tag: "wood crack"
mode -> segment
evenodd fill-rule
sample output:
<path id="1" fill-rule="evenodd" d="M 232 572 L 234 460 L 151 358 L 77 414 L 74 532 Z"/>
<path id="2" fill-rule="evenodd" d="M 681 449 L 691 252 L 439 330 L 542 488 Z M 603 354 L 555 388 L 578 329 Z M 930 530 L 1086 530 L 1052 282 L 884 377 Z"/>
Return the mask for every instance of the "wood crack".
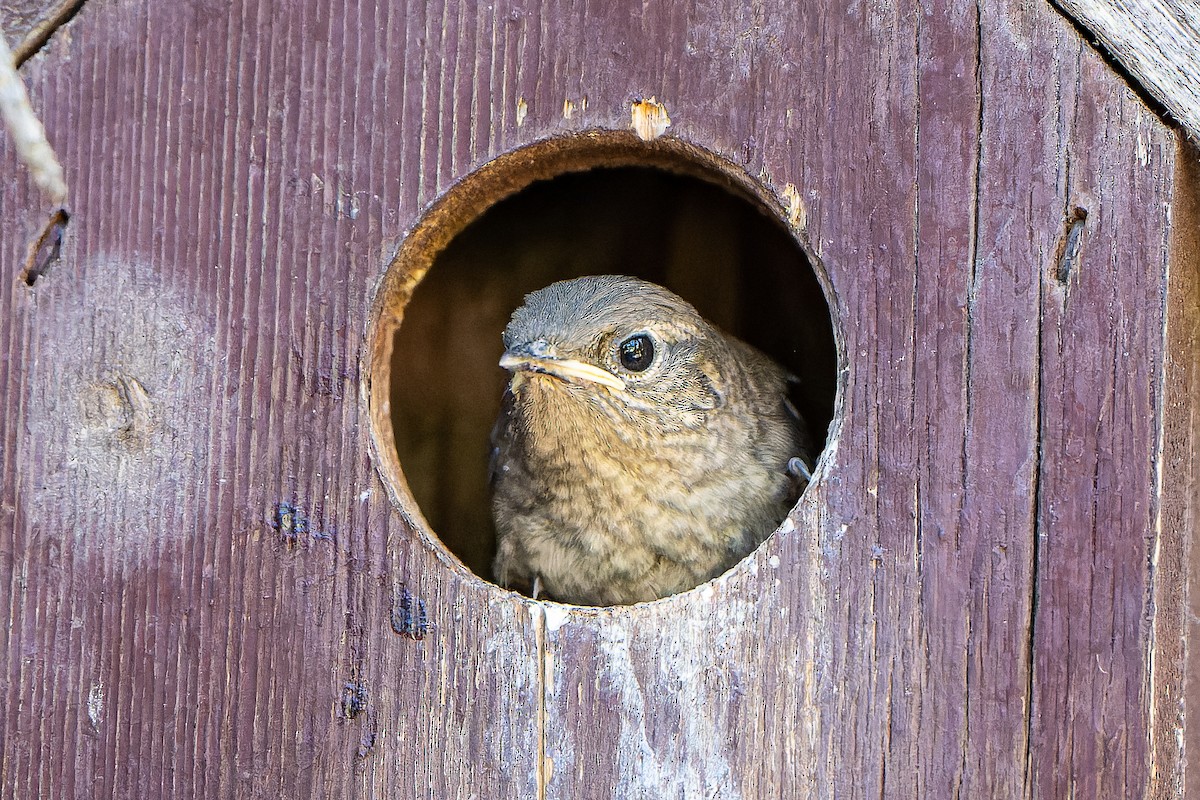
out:
<path id="1" fill-rule="evenodd" d="M 1043 505 L 1042 467 L 1045 454 L 1042 426 L 1045 398 L 1042 390 L 1044 361 L 1040 356 L 1043 352 L 1044 330 L 1044 308 L 1040 291 L 1038 297 L 1036 343 L 1039 356 L 1039 368 L 1033 372 L 1037 384 L 1033 389 L 1037 400 L 1033 425 L 1037 440 L 1036 455 L 1033 466 L 1032 484 L 1033 508 L 1029 603 L 1026 643 L 1025 744 L 1023 758 L 1025 796 L 1030 797 L 1034 795 L 1033 778 L 1033 703 L 1035 684 L 1036 633 L 1039 592 L 1040 545 L 1042 534 L 1040 513 Z"/>
<path id="2" fill-rule="evenodd" d="M 1194 21 L 1188 21 L 1187 4 L 1152 0 L 1125 5 L 1113 2 L 1081 2 L 1077 0 L 1050 0 L 1049 5 L 1071 25 L 1079 36 L 1138 97 L 1159 118 L 1182 126 L 1194 138 L 1200 135 L 1200 117 L 1195 104 L 1196 93 L 1189 69 L 1194 69 L 1195 61 L 1189 57 L 1199 32 Z"/>
<path id="3" fill-rule="evenodd" d="M 86 0 L 65 0 L 49 10 L 47 14 L 38 20 L 21 35 L 21 39 L 12 49 L 14 66 L 18 69 L 33 56 L 42 51 L 57 31 L 72 20 L 85 5 Z"/>
<path id="4" fill-rule="evenodd" d="M 31 245 L 25 266 L 20 276 L 22 281 L 28 286 L 32 286 L 47 273 L 51 265 L 58 261 L 61 251 L 61 247 L 69 217 L 65 209 L 60 208 L 53 211 L 41 233 Z"/>
<path id="5" fill-rule="evenodd" d="M 550 690 L 550 681 L 547 673 L 548 649 L 548 626 L 545 612 L 541 604 L 535 601 L 529 607 L 534 627 L 537 658 L 537 699 L 536 722 L 537 751 L 536 755 L 535 774 L 537 792 L 536 796 L 537 800 L 547 800 L 547 786 L 550 776 L 547 767 L 547 750 L 546 746 L 547 726 L 547 695 Z"/>

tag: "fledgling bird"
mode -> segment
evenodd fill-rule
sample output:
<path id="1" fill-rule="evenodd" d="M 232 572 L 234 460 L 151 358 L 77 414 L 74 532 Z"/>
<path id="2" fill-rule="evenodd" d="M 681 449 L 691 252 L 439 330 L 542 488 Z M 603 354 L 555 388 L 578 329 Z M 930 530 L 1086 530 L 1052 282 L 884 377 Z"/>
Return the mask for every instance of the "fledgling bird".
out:
<path id="1" fill-rule="evenodd" d="M 501 366 L 513 372 L 493 434 L 491 477 L 499 548 L 493 568 L 501 585 L 540 589 L 557 601 L 593 605 L 627 604 L 662 597 L 694 586 L 720 574 L 751 551 L 779 524 L 798 495 L 797 472 L 807 477 L 809 440 L 805 425 L 785 396 L 790 375 L 764 354 L 708 323 L 687 302 L 656 284 L 624 276 L 591 276 L 555 283 L 527 296 L 504 331 Z"/>

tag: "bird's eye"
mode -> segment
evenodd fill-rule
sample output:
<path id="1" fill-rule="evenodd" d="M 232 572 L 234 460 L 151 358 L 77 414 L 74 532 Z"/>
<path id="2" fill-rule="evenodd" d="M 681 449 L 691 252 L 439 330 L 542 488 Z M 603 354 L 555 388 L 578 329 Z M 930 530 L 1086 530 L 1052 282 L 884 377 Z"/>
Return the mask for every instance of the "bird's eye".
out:
<path id="1" fill-rule="evenodd" d="M 646 370 L 654 360 L 655 351 L 653 343 L 649 335 L 642 333 L 629 337 L 620 344 L 619 355 L 622 366 L 631 372 L 641 372 Z"/>

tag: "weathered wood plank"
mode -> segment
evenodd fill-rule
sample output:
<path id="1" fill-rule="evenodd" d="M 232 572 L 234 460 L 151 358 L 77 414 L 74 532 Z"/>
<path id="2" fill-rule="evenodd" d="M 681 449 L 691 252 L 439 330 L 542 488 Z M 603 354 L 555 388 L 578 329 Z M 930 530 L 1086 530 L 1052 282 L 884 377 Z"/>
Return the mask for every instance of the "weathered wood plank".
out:
<path id="1" fill-rule="evenodd" d="M 922 17 L 918 140 L 917 269 L 913 285 L 913 421 L 915 482 L 908 488 L 916 516 L 909 553 L 919 593 L 914 648 L 916 683 L 916 746 L 922 762 L 915 794 L 935 796 L 1022 795 L 1028 714 L 1030 537 L 1036 469 L 1036 401 L 1029 388 L 1036 384 L 1036 279 L 1031 281 L 1027 239 L 1046 235 L 1039 227 L 1005 226 L 1014 181 L 1025 185 L 1020 204 L 1041 203 L 1046 193 L 1041 169 L 1011 159 L 1044 158 L 1046 153 L 1007 146 L 1009 127 L 1028 129 L 1036 115 L 1015 108 L 1010 121 L 994 109 L 1010 103 L 997 75 L 1034 56 L 995 32 L 996 18 L 988 8 L 965 4 L 950 16 L 927 11 Z M 1055 30 L 1041 31 L 1053 49 Z"/>
<path id="2" fill-rule="evenodd" d="M 833 645 L 825 718 L 843 721 L 858 736 L 824 742 L 834 765 L 815 782 L 837 793 L 1008 796 L 1087 780 L 1101 792 L 1134 793 L 1147 776 L 1134 742 L 1128 763 L 1111 763 L 1112 752 L 1075 744 L 1077 760 L 1029 762 L 1080 731 L 1031 729 L 1031 718 L 1087 676 L 1050 669 L 1061 655 L 1057 640 L 1031 640 L 1037 504 L 1079 503 L 1073 491 L 1040 486 L 1040 416 L 1059 398 L 1039 398 L 1043 355 L 1042 291 L 1054 274 L 1068 210 L 1066 161 L 1132 112 L 1120 107 L 1098 112 L 1105 125 L 1071 130 L 1077 80 L 1093 95 L 1110 94 L 1120 83 L 1097 71 L 1068 29 L 1038 10 L 974 19 L 971 6 L 958 19 L 931 21 L 921 34 L 959 47 L 924 47 L 922 112 L 933 111 L 932 135 L 920 137 L 932 174 L 924 183 L 919 261 L 929 279 L 897 272 L 906 251 L 888 236 L 887 205 L 875 199 L 870 227 L 841 248 L 879 240 L 870 250 L 873 282 L 861 286 L 830 254 L 840 241 L 823 230 L 819 240 L 843 303 L 872 315 L 849 324 L 847 349 L 872 348 L 855 369 L 867 369 L 878 397 L 855 393 L 844 424 L 860 431 L 849 457 L 843 441 L 837 455 L 867 461 L 855 471 L 842 461 L 830 470 L 861 493 L 842 499 L 846 518 L 873 517 L 874 526 L 857 534 L 825 521 L 819 532 L 857 561 L 835 565 L 824 593 L 795 573 L 786 608 L 808 610 L 807 592 L 826 597 L 855 584 L 862 607 L 822 622 Z M 570 759 L 616 737 L 619 762 L 631 765 L 646 746 L 677 771 L 647 769 L 645 790 L 679 794 L 705 774 L 723 774 L 726 750 L 703 759 L 704 742 L 679 746 L 668 732 L 647 724 L 630 726 L 628 704 L 620 693 L 580 703 L 576 692 L 596 658 L 608 663 L 629 649 L 640 654 L 639 696 L 683 695 L 697 708 L 712 708 L 723 699 L 721 686 L 683 678 L 708 656 L 682 662 L 627 632 L 614 647 L 607 617 L 590 630 L 564 625 L 558 645 L 578 658 L 552 690 L 564 715 L 588 713 L 596 705 L 613 709 L 610 733 L 589 731 L 583 746 L 570 733 L 585 728 L 578 716 L 547 749 Z M 1111 162 L 1090 190 L 1105 209 L 1139 205 L 1163 194 L 1170 163 L 1156 160 L 1139 184 L 1116 183 L 1115 176 L 1145 166 L 1147 147 L 1159 158 L 1171 139 L 1161 127 L 1154 138 L 1137 136 L 1103 144 Z M 1162 240 L 1167 222 L 1161 214 L 1095 245 L 1112 260 L 1134 262 L 1153 273 L 1166 265 L 1162 247 L 1143 257 L 1133 240 Z M 1077 557 L 1104 559 L 1106 546 L 1121 547 L 1128 572 L 1108 588 L 1126 603 L 1144 592 L 1150 576 L 1132 567 L 1144 553 L 1144 520 L 1126 516 L 1126 538 Z M 1109 284 L 1112 295 L 1134 305 L 1140 367 L 1152 374 L 1161 355 L 1155 299 Z M 879 131 L 904 116 L 897 86 L 900 60 L 895 52 L 882 57 L 891 70 L 838 81 L 867 94 L 858 107 L 873 109 L 869 87 L 887 85 L 891 98 L 879 98 Z M 1104 717 L 1077 724 L 1100 737 L 1146 728 L 1146 697 L 1136 690 Z M 692 638 L 708 642 L 747 614 L 737 594 L 719 588 L 718 612 Z M 739 689 L 762 704 L 774 682 L 797 676 L 758 662 L 764 677 L 723 662 L 722 671 L 739 675 Z M 1155 490 L 1153 475 L 1143 472 L 1124 477 L 1113 487 L 1120 500 L 1148 509 Z M 1114 617 L 1090 635 L 1147 641 L 1137 605 L 1129 618 Z M 739 728 L 737 764 L 771 749 L 762 728 Z M 919 390 L 897 385 L 897 370 L 916 337 L 914 352 L 924 357 L 910 379 L 926 382 Z M 891 188 L 868 196 L 894 199 L 891 214 L 912 219 L 902 174 Z M 1076 602 L 1062 586 L 1050 585 L 1039 599 L 1050 616 Z M 1155 438 L 1152 412 L 1120 447 L 1152 449 Z M 915 322 L 886 290 L 915 283 Z M 936 128 L 939 89 L 956 100 L 947 130 Z M 867 205 L 841 173 L 837 190 L 852 209 Z M 880 43 L 856 43 L 851 32 L 840 32 L 842 45 L 855 52 L 879 53 Z M 843 148 L 880 144 L 844 124 Z M 1039 657 L 1047 677 L 1031 698 L 1030 658 Z M 1129 675 L 1144 675 L 1147 666 L 1138 652 L 1123 652 Z M 983 91 L 984 107 L 972 115 L 960 106 L 972 91 Z M 781 561 L 799 572 L 807 560 L 782 544 Z M 799 647 L 814 636 L 803 627 L 781 637 Z M 876 149 L 858 159 L 895 164 L 898 159 Z M 966 211 L 961 239 L 945 222 Z M 787 165 L 767 162 L 770 175 L 792 177 Z M 1075 62 L 1087 57 L 1093 73 L 1078 78 Z M 627 768 L 612 767 L 611 780 L 630 781 Z M 674 105 L 676 125 L 695 110 Z M 837 47 L 813 48 L 837 64 Z M 819 226 L 825 214 L 809 208 L 810 225 Z M 803 151 L 805 136 L 792 132 L 792 147 Z M 926 482 L 904 484 L 914 467 Z M 908 399 L 908 422 L 893 417 Z M 874 450 L 866 429 L 886 441 Z M 718 738 L 721 724 L 699 733 Z M 853 568 L 872 570 L 869 584 Z M 885 27 L 906 38 L 899 22 Z M 926 736 L 904 741 L 910 728 Z M 1117 102 L 1138 104 L 1124 91 Z M 862 731 L 885 731 L 877 741 Z M 566 783 L 563 797 L 582 785 Z M 896 642 L 898 629 L 913 638 Z M 673 630 L 660 622 L 649 631 Z M 963 124 L 979 118 L 981 130 Z"/>
<path id="3" fill-rule="evenodd" d="M 1043 242 L 1040 398 L 1040 471 L 1036 552 L 1034 704 L 1031 729 L 1032 779 L 1040 795 L 1139 796 L 1147 790 L 1150 693 L 1149 627 L 1154 611 L 1147 587 L 1151 585 L 1160 476 L 1154 463 L 1161 436 L 1164 298 L 1170 206 L 1158 198 L 1170 197 L 1174 145 L 1129 90 L 1114 90 L 1109 71 L 1094 53 L 1082 48 L 1074 61 L 1064 52 L 1061 123 L 1068 139 L 1055 171 L 1061 198 L 1044 212 L 1057 215 L 1057 242 Z"/>
<path id="4" fill-rule="evenodd" d="M 1150 741 L 1154 797 L 1185 797 L 1187 787 L 1200 785 L 1200 765 L 1187 756 L 1200 748 L 1200 727 L 1186 724 L 1189 716 L 1200 704 L 1200 655 L 1194 645 L 1200 632 L 1200 550 L 1196 549 L 1200 534 L 1200 155 L 1194 146 L 1182 141 L 1175 155 L 1175 177 L 1167 295 L 1166 338 L 1161 439 L 1155 465 L 1161 476 L 1161 493 L 1150 567 L 1155 575 L 1155 613 L 1152 625 Z"/>
<path id="5" fill-rule="evenodd" d="M 0 28 L 13 52 L 16 63 L 20 64 L 30 57 L 77 8 L 83 0 L 4 0 L 0 5 Z"/>
<path id="6" fill-rule="evenodd" d="M 354 100 L 359 72 L 343 68 L 342 51 L 375 53 L 402 17 L 354 26 L 355 11 L 316 4 L 277 15 L 269 6 L 238 6 L 230 16 L 197 6 L 154 9 L 120 5 L 87 9 L 45 58 L 26 66 L 37 105 L 67 164 L 74 211 L 62 257 L 32 288 L 17 280 L 29 239 L 7 233 L 41 214 L 37 199 L 21 181 L 5 181 L 2 297 L 3 459 L 4 599 L 5 686 L 0 782 L 3 796 L 470 796 L 486 782 L 489 796 L 528 797 L 535 793 L 537 645 L 524 608 L 470 578 L 447 579 L 443 562 L 405 526 L 371 466 L 358 400 L 358 357 L 386 238 L 398 235 L 397 206 L 415 213 L 419 182 L 397 181 L 407 150 L 388 145 L 399 122 L 403 141 L 416 141 L 421 119 Z M 417 642 L 392 630 L 391 607 L 407 591 L 409 614 L 425 607 L 428 627 Z M 397 63 L 441 63 L 415 28 L 409 38 L 391 39 Z M 420 73 L 397 68 L 388 80 L 397 93 L 418 85 Z M 19 176 L 6 149 L 3 174 Z"/>
<path id="7" fill-rule="evenodd" d="M 1123 67 L 1179 120 L 1192 137 L 1200 140 L 1200 84 L 1197 80 L 1200 66 L 1200 8 L 1190 0 L 1050 0 L 1091 32 Z"/>
<path id="8" fill-rule="evenodd" d="M 1141 796 L 1155 774 L 1179 774 L 1178 752 L 1156 744 L 1151 698 L 1177 699 L 1179 653 L 1162 646 L 1152 673 L 1154 606 L 1175 597 L 1150 569 L 1163 528 L 1193 512 L 1154 461 L 1161 449 L 1184 458 L 1185 415 L 1164 412 L 1164 334 L 1186 358 L 1190 340 L 1165 318 L 1167 235 L 1175 184 L 1173 138 L 1055 15 L 1041 6 L 701 3 L 526 6 L 453 4 L 89 5 L 27 70 L 34 99 L 69 172 L 74 211 L 61 258 L 31 287 L 16 279 L 44 210 L 0 143 L 0 293 L 0 645 L 6 653 L 0 721 L 0 794 L 7 796 L 587 797 L 764 796 Z M 378 478 L 362 396 L 372 292 L 400 239 L 428 205 L 475 167 L 516 147 L 569 131 L 628 128 L 630 100 L 654 94 L 668 106 L 672 135 L 736 162 L 781 199 L 796 186 L 803 236 L 830 274 L 847 362 L 839 435 L 785 532 L 715 584 L 653 605 L 602 611 L 533 604 L 483 584 L 449 559 Z M 1075 205 L 1088 209 L 1081 239 L 1069 236 Z M 1176 517 L 1155 516 L 1170 484 Z"/>

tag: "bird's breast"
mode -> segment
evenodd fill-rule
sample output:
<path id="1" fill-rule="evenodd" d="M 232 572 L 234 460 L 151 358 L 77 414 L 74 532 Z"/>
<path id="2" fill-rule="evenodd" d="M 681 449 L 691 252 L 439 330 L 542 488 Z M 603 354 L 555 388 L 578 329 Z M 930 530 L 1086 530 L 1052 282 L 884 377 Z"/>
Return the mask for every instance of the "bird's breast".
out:
<path id="1" fill-rule="evenodd" d="M 517 398 L 513 441 L 515 456 L 523 460 L 521 474 L 530 484 L 531 513 L 549 517 L 565 535 L 598 545 L 627 546 L 636 541 L 669 558 L 693 558 L 697 547 L 723 551 L 731 546 L 731 538 L 742 548 L 747 524 L 747 500 L 778 492 L 767 484 L 775 479 L 746 453 L 745 442 L 725 443 L 720 426 L 666 431 L 622 417 L 582 389 L 544 376 L 533 376 L 525 381 Z"/>

